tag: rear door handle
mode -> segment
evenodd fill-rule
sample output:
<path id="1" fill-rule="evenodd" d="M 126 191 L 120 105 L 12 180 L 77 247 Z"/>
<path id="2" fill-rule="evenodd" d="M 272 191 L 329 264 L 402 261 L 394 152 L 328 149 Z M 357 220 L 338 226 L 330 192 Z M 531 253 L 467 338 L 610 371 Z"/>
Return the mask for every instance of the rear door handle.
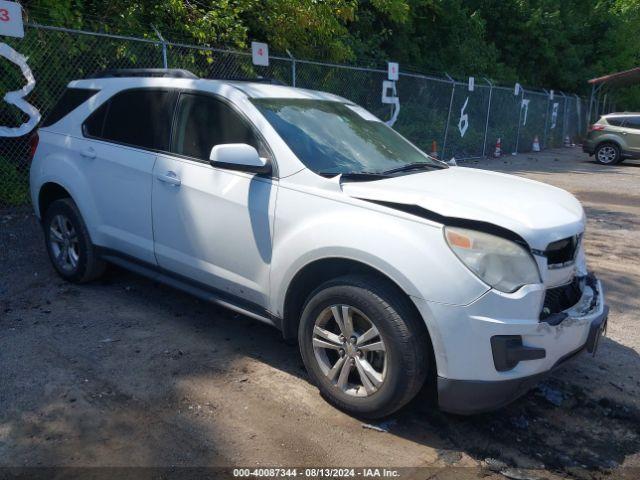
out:
<path id="1" fill-rule="evenodd" d="M 95 150 L 91 147 L 89 147 L 80 151 L 80 155 L 83 157 L 91 159 L 96 158 L 96 154 Z"/>
<path id="2" fill-rule="evenodd" d="M 180 178 L 176 175 L 176 173 L 172 171 L 169 171 L 165 173 L 167 174 L 158 174 L 157 177 L 159 180 L 165 183 L 175 186 L 180 186 L 181 182 Z"/>

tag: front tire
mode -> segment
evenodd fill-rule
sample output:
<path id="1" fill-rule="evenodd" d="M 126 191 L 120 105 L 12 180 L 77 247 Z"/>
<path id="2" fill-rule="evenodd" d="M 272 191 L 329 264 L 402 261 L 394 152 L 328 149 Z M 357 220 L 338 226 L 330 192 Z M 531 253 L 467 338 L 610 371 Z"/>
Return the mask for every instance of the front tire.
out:
<path id="1" fill-rule="evenodd" d="M 426 377 L 430 345 L 426 329 L 403 293 L 375 277 L 351 275 L 326 282 L 312 293 L 304 306 L 299 329 L 298 339 L 303 360 L 312 381 L 327 401 L 345 412 L 364 418 L 379 418 L 391 414 L 406 404 L 418 393 Z"/>
<path id="2" fill-rule="evenodd" d="M 618 163 L 622 160 L 621 155 L 620 147 L 613 143 L 602 143 L 596 148 L 595 153 L 595 158 L 598 163 L 605 165 L 613 165 Z"/>
<path id="3" fill-rule="evenodd" d="M 75 203 L 69 197 L 55 201 L 49 206 L 44 215 L 43 224 L 46 246 L 51 261 L 58 274 L 65 280 L 76 283 L 86 283 L 99 277 L 104 273 L 106 265 L 104 261 L 99 258 L 89 236 L 87 228 Z"/>

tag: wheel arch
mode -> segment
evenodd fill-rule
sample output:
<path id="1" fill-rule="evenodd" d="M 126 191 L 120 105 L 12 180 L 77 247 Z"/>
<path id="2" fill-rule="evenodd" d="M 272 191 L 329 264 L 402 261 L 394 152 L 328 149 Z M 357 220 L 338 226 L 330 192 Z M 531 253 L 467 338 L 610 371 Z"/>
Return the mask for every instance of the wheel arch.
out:
<path id="1" fill-rule="evenodd" d="M 299 269 L 288 284 L 284 300 L 282 324 L 282 332 L 285 340 L 293 340 L 297 338 L 297 331 L 303 307 L 309 295 L 319 286 L 326 281 L 346 275 L 353 274 L 361 274 L 379 279 L 408 299 L 408 303 L 416 316 L 421 320 L 420 325 L 424 327 L 429 337 L 428 328 L 423 317 L 408 293 L 395 281 L 385 273 L 363 262 L 349 258 L 337 257 L 327 257 L 312 261 Z"/>
<path id="2" fill-rule="evenodd" d="M 38 213 L 41 219 L 43 217 L 47 209 L 54 201 L 65 198 L 70 198 L 73 200 L 71 193 L 63 186 L 56 182 L 50 181 L 44 183 L 40 188 L 38 194 Z"/>
<path id="3" fill-rule="evenodd" d="M 620 140 L 614 137 L 606 137 L 601 139 L 595 144 L 594 149 L 594 153 L 595 155 L 598 149 L 598 148 L 604 144 L 612 144 L 616 146 L 620 151 L 621 155 L 624 147 L 620 141 Z"/>

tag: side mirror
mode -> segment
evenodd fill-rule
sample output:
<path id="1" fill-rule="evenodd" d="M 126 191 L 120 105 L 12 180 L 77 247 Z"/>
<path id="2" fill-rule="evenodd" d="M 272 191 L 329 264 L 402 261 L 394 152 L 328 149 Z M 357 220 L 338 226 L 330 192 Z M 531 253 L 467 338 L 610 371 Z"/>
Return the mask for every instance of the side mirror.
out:
<path id="1" fill-rule="evenodd" d="M 210 156 L 210 164 L 215 167 L 232 170 L 263 174 L 271 172 L 271 166 L 265 158 L 261 158 L 255 148 L 246 144 L 221 144 L 213 147 Z"/>

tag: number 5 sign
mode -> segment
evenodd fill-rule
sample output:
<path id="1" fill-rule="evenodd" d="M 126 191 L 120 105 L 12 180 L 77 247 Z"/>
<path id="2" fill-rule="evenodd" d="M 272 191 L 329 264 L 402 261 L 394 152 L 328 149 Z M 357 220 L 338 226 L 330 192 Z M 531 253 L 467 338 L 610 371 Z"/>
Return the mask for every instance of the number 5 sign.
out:
<path id="1" fill-rule="evenodd" d="M 17 3 L 3 0 L 0 0 L 0 35 L 24 38 L 24 31 L 21 6 Z"/>

